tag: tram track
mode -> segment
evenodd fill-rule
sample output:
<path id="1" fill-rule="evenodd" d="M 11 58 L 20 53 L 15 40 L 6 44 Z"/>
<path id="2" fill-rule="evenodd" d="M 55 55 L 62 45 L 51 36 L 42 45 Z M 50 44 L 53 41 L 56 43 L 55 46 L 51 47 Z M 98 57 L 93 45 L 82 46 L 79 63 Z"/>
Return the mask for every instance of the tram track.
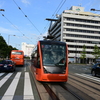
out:
<path id="1" fill-rule="evenodd" d="M 52 99 L 52 100 L 69 100 L 69 98 L 71 98 L 72 96 L 71 94 L 70 97 L 67 96 L 65 96 L 65 94 L 68 94 L 67 92 L 70 92 L 66 90 L 65 92 L 65 89 L 62 88 L 62 89 L 60 89 L 61 91 L 58 91 L 58 88 L 61 88 L 61 85 L 58 84 L 58 83 L 55 84 L 55 83 L 42 83 L 44 87 L 47 90 L 48 93 Z M 76 99 L 75 95 L 74 98 L 75 100 L 82 100 L 82 99 Z M 57 88 L 57 87 L 59 87 Z M 67 92 L 66 91 L 67 91 Z"/>
<path id="2" fill-rule="evenodd" d="M 83 80 L 85 81 L 83 82 L 74 78 L 71 78 L 70 76 L 70 80 L 73 80 L 78 82 L 86 86 L 87 87 L 93 88 L 92 89 L 92 93 L 93 91 L 93 89 L 98 92 L 99 91 L 100 91 L 99 85 L 97 89 L 97 85 L 92 83 L 93 85 L 85 83 L 87 81 Z M 100 94 L 99 92 L 98 94 Z M 89 81 L 89 83 L 90 83 L 90 82 Z"/>
<path id="3" fill-rule="evenodd" d="M 74 75 L 69 75 L 69 80 L 75 84 L 77 84 L 85 89 L 90 91 L 100 96 L 100 88 L 99 83 L 92 82 L 89 80 L 81 78 L 83 77 L 72 76 Z"/>
<path id="4" fill-rule="evenodd" d="M 69 74 L 69 78 L 67 82 L 63 84 L 61 83 L 44 82 L 40 82 L 38 81 L 34 78 L 36 85 L 40 98 L 40 100 L 100 100 L 99 90 L 100 86 L 99 88 L 99 82 L 95 82 L 93 81 L 92 83 L 92 81 L 85 78 L 83 78 L 79 76 L 73 74 Z"/>
<path id="5" fill-rule="evenodd" d="M 60 100 L 52 90 L 46 83 L 42 83 L 45 88 L 49 94 L 52 99 L 53 100 Z"/>
<path id="6" fill-rule="evenodd" d="M 81 77 L 77 75 L 77 78 L 80 78 L 86 80 L 84 81 L 88 81 L 95 84 L 100 85 L 100 82 L 95 81 L 91 80 L 87 79 L 89 78 Z M 70 72 L 69 77 L 70 79 L 71 77 L 70 76 L 76 76 L 74 73 L 74 75 L 71 73 Z M 96 78 L 95 76 L 94 78 Z M 74 79 L 75 79 L 75 78 L 74 77 Z"/>
<path id="7" fill-rule="evenodd" d="M 74 88 L 69 88 L 72 87 L 69 83 L 67 86 L 61 83 L 60 84 L 58 83 L 54 84 L 56 83 L 48 83 L 50 84 L 46 83 L 42 83 L 45 88 L 49 94 L 52 99 L 53 100 L 69 100 L 69 98 L 72 100 L 72 99 L 77 100 L 94 100 L 94 99 L 90 97 L 86 94 L 79 90 L 73 87 Z M 62 88 L 62 92 L 59 91 L 59 93 L 56 93 L 58 92 L 53 89 L 56 88 L 57 85 L 59 88 Z M 66 94 L 66 95 L 69 94 L 71 95 L 65 96 L 63 95 Z M 75 89 L 75 91 L 72 90 Z M 61 97 L 62 94 L 63 97 Z M 74 92 L 77 91 L 79 92 Z"/>

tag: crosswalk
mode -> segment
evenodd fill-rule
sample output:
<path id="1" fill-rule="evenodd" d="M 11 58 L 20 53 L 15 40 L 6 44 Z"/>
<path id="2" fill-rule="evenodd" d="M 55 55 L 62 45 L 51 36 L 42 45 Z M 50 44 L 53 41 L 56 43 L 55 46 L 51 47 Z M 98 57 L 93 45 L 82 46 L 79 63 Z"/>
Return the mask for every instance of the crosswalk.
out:
<path id="1" fill-rule="evenodd" d="M 80 74 L 76 73 L 74 74 L 85 78 L 86 78 L 99 82 L 100 82 L 100 78 L 99 77 L 95 77 L 89 74 Z"/>
<path id="2" fill-rule="evenodd" d="M 23 72 L 25 73 L 19 72 L 15 73 L 17 74 L 13 73 L 7 73 L 9 74 L 4 73 L 0 73 L 0 91 L 2 92 L 2 89 L 1 88 L 5 86 L 5 83 L 6 85 L 9 80 L 12 82 L 8 85 L 8 86 L 6 90 L 3 95 L 0 95 L 1 99 L 2 100 L 13 100 L 15 95 L 17 95 L 15 93 L 17 89 L 19 82 L 20 80 L 24 81 L 22 83 L 23 86 L 19 89 L 23 90 L 23 91 L 22 95 L 23 93 L 22 97 L 23 95 L 22 100 L 34 100 L 34 96 L 32 86 L 31 80 L 29 72 Z M 23 73 L 23 78 L 22 76 Z"/>

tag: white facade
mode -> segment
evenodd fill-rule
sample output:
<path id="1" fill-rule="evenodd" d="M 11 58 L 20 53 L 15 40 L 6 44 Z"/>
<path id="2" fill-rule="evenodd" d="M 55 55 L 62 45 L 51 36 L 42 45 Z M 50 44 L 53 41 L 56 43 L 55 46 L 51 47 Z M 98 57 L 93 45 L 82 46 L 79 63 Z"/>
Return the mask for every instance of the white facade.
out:
<path id="1" fill-rule="evenodd" d="M 84 12 L 84 8 L 82 7 L 80 7 L 72 6 L 70 10 L 66 10 L 62 13 L 58 19 L 59 20 L 55 22 L 51 27 L 49 31 L 50 35 L 52 35 L 56 38 L 52 39 L 55 40 L 66 42 L 68 45 L 69 54 L 68 57 L 69 55 L 69 60 L 75 62 L 77 59 L 78 61 L 79 63 L 80 61 L 80 59 L 79 59 L 81 55 L 81 53 L 83 49 L 83 45 L 87 46 L 86 47 L 86 59 L 88 63 L 92 62 L 94 57 L 92 54 L 95 44 L 100 48 L 100 15 L 89 12 Z"/>
<path id="2" fill-rule="evenodd" d="M 34 47 L 34 45 L 28 44 L 24 42 L 22 44 L 22 49 L 24 52 L 24 56 L 32 57 L 31 56 L 31 54 Z"/>

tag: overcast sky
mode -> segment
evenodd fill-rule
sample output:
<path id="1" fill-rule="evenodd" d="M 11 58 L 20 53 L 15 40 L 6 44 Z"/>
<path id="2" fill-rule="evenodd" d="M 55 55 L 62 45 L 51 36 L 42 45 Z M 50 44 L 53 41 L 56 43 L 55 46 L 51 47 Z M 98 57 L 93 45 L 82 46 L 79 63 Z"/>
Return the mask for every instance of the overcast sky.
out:
<path id="1" fill-rule="evenodd" d="M 20 47 L 22 42 L 25 42 L 29 44 L 36 44 L 37 40 L 37 39 L 41 38 L 42 40 L 42 36 L 47 34 L 48 29 L 50 22 L 47 21 L 46 18 L 56 18 L 55 16 L 56 14 L 60 14 L 65 10 L 67 10 L 71 8 L 71 6 L 80 6 L 84 7 L 86 12 L 91 12 L 90 9 L 93 8 L 100 10 L 100 0 L 0 0 L 0 9 L 4 9 L 6 11 L 0 11 L 0 35 L 2 35 L 8 44 L 9 41 L 9 45 L 13 45 L 11 46 L 16 47 L 19 49 L 21 49 L 21 47 Z M 97 13 L 99 14 L 100 12 L 94 12 L 92 13 Z"/>

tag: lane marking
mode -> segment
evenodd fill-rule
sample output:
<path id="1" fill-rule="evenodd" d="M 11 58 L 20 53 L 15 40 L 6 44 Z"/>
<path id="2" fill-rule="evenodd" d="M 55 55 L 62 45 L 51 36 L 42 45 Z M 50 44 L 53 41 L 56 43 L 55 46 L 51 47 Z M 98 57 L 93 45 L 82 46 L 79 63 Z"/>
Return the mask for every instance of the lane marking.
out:
<path id="1" fill-rule="evenodd" d="M 1 81 L 0 79 L 0 89 L 1 87 L 9 78 L 13 73 L 11 73 L 7 74 Z"/>
<path id="2" fill-rule="evenodd" d="M 92 76 L 93 75 L 89 74 L 91 75 L 83 74 L 82 75 L 90 77 L 95 79 L 100 80 L 100 78 Z"/>
<path id="3" fill-rule="evenodd" d="M 24 71 L 26 72 L 26 67 L 25 65 Z"/>
<path id="4" fill-rule="evenodd" d="M 0 73 L 0 77 L 1 76 L 6 73 Z"/>
<path id="5" fill-rule="evenodd" d="M 94 80 L 98 82 L 100 82 L 99 78 L 95 78 L 95 77 L 84 74 L 81 74 L 75 73 L 76 75 L 81 76 L 87 78 Z"/>
<path id="6" fill-rule="evenodd" d="M 18 72 L 12 82 L 7 90 L 1 100 L 13 100 L 13 97 L 18 83 L 21 75 L 21 72 Z"/>
<path id="7" fill-rule="evenodd" d="M 34 100 L 34 96 L 32 90 L 31 81 L 30 80 L 29 73 L 27 72 L 25 72 L 25 76 L 24 85 L 24 100 Z"/>

